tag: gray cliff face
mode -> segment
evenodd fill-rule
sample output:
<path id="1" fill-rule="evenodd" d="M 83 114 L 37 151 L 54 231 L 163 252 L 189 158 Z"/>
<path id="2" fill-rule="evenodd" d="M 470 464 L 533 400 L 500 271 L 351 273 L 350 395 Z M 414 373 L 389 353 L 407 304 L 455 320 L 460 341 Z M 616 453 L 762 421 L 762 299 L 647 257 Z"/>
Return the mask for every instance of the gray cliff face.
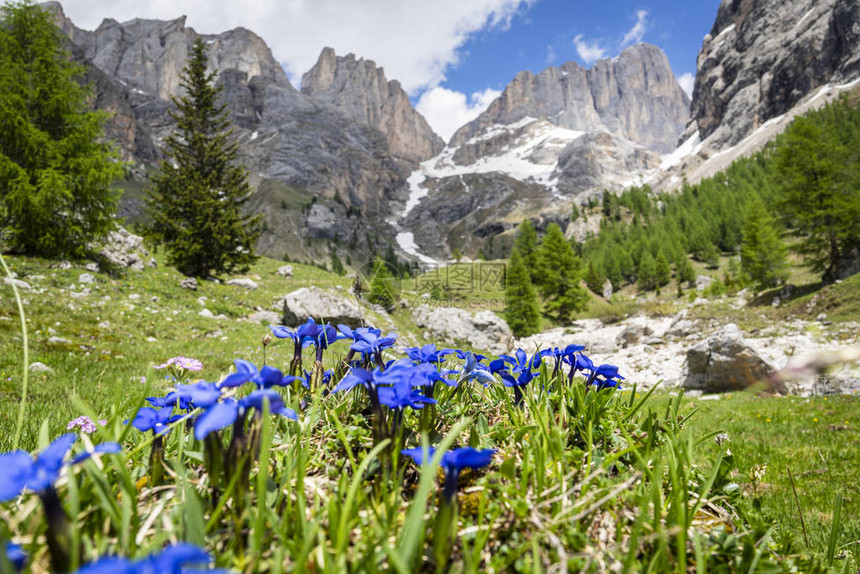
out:
<path id="1" fill-rule="evenodd" d="M 660 153 L 672 150 L 689 117 L 689 101 L 677 82 L 666 57 L 659 48 L 646 44 L 638 44 L 624 50 L 615 60 L 603 59 L 588 70 L 571 61 L 559 67 L 550 67 L 536 75 L 526 71 L 517 75 L 495 102 L 479 117 L 459 130 L 452 138 L 451 145 L 461 145 L 496 124 L 511 124 L 528 117 L 547 120 L 563 128 L 585 132 L 599 126 L 604 127 L 611 133 Z"/>
<path id="2" fill-rule="evenodd" d="M 321 53 L 316 65 L 302 77 L 301 92 L 308 96 L 335 106 L 347 116 L 357 121 L 375 128 L 385 135 L 392 154 L 408 162 L 418 163 L 438 154 L 444 146 L 443 140 L 432 130 L 424 117 L 413 108 L 406 93 L 397 81 L 388 81 L 382 68 L 377 67 L 373 61 L 355 58 L 353 54 L 342 57 L 336 56 L 333 49 L 325 48 Z"/>
<path id="3" fill-rule="evenodd" d="M 252 185 L 265 184 L 251 201 L 254 210 L 265 213 L 271 231 L 265 232 L 259 246 L 263 253 L 281 258 L 286 253 L 318 256 L 313 247 L 315 239 L 323 246 L 330 240 L 350 241 L 350 250 L 378 251 L 380 247 L 371 237 L 393 238 L 385 222 L 395 197 L 402 195 L 406 177 L 414 164 L 392 151 L 394 136 L 368 123 L 359 121 L 330 101 L 300 93 L 290 83 L 262 39 L 241 27 L 221 34 L 200 36 L 185 24 L 185 17 L 167 21 L 137 19 L 122 23 L 107 19 L 94 31 L 80 30 L 65 16 L 58 2 L 45 5 L 71 42 L 74 56 L 87 67 L 87 76 L 95 85 L 94 107 L 116 113 L 106 128 L 109 137 L 120 145 L 124 157 L 149 165 L 161 157 L 157 146 L 174 129 L 172 97 L 181 95 L 180 76 L 194 42 L 199 36 L 208 43 L 209 67 L 223 91 L 223 100 L 230 111 L 240 146 L 240 160 L 247 165 Z M 136 201 L 122 207 L 124 216 L 140 216 L 141 203 Z M 288 223 L 290 231 L 274 228 L 280 223 Z M 333 216 L 339 224 L 330 225 Z"/>
<path id="4" fill-rule="evenodd" d="M 702 140 L 708 138 L 713 149 L 723 149 L 739 142 L 764 123 L 787 112 L 805 97 L 824 85 L 846 83 L 860 75 L 860 4 L 855 0 L 794 0 L 788 3 L 769 0 L 722 0 L 712 31 L 705 37 L 698 59 L 698 71 L 693 93 L 692 115 Z"/>

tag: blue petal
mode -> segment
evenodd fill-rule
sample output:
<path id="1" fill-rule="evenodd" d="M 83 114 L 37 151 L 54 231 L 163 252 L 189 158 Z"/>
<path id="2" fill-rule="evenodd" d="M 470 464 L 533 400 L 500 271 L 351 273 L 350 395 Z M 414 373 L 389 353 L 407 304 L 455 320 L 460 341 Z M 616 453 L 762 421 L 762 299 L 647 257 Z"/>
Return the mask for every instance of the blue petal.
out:
<path id="1" fill-rule="evenodd" d="M 135 574 L 138 570 L 133 562 L 125 558 L 119 557 L 106 557 L 86 565 L 77 570 L 76 574 Z"/>
<path id="2" fill-rule="evenodd" d="M 20 545 L 9 542 L 6 544 L 5 551 L 6 559 L 10 562 L 16 571 L 21 571 L 24 567 L 28 558 L 27 553 L 22 549 Z"/>
<path id="3" fill-rule="evenodd" d="M 97 454 L 116 454 L 122 451 L 120 444 L 113 442 L 106 442 L 95 446 L 93 450 L 84 452 L 79 454 L 73 458 L 70 464 L 74 465 L 84 461 Z"/>
<path id="4" fill-rule="evenodd" d="M 278 385 L 282 385 L 283 381 L 283 374 L 279 369 L 269 366 L 264 366 L 260 371 L 260 379 L 262 388 L 267 388 Z"/>
<path id="5" fill-rule="evenodd" d="M 66 455 L 76 440 L 76 435 L 72 433 L 68 433 L 59 437 L 55 440 L 37 456 L 36 464 L 51 472 L 55 473 L 59 470 Z"/>
<path id="6" fill-rule="evenodd" d="M 443 456 L 442 464 L 448 467 L 452 467 L 459 470 L 466 467 L 473 468 L 480 468 L 488 465 L 496 451 L 493 449 L 488 449 L 480 450 L 469 447 L 465 447 L 446 452 Z"/>
<path id="7" fill-rule="evenodd" d="M 489 372 L 482 369 L 477 369 L 473 372 L 476 379 L 483 384 L 488 384 L 495 383 L 496 381 L 495 377 Z"/>
<path id="8" fill-rule="evenodd" d="M 275 337 L 283 339 L 287 338 L 294 339 L 296 338 L 296 334 L 291 330 L 283 326 L 269 325 L 270 329 Z"/>
<path id="9" fill-rule="evenodd" d="M 215 384 L 202 381 L 194 384 L 180 384 L 176 386 L 178 395 L 195 406 L 204 408 L 212 405 L 220 398 L 221 392 Z"/>
<path id="10" fill-rule="evenodd" d="M 425 462 L 423 461 L 432 459 L 435 452 L 435 447 L 429 447 L 426 449 L 420 448 L 405 449 L 401 450 L 401 454 L 411 457 L 416 465 L 421 465 Z"/>
<path id="11" fill-rule="evenodd" d="M 264 403 L 268 400 L 270 413 L 279 412 L 284 406 L 282 397 L 275 390 L 256 390 L 251 393 L 239 401 L 240 405 L 246 408 L 254 408 L 262 412 Z"/>
<path id="12" fill-rule="evenodd" d="M 283 407 L 278 413 L 278 414 L 292 420 L 297 420 L 298 418 L 296 411 L 292 409 L 287 407 Z"/>
<path id="13" fill-rule="evenodd" d="M 355 332 L 348 326 L 343 324 L 338 324 L 337 328 L 343 335 L 350 339 L 356 340 Z"/>
<path id="14" fill-rule="evenodd" d="M 210 562 L 210 556 L 202 549 L 192 544 L 186 543 L 177 543 L 166 548 L 160 553 L 153 557 L 157 568 L 156 572 L 161 573 L 178 573 L 185 570 L 181 567 L 187 564 L 198 564 L 205 565 Z"/>
<path id="15" fill-rule="evenodd" d="M 24 488 L 27 482 L 33 473 L 34 462 L 30 454 L 21 450 L 17 450 L 10 452 L 0 454 L 0 468 L 4 469 L 0 475 L 0 503 L 16 498 Z"/>
<path id="16" fill-rule="evenodd" d="M 195 422 L 194 429 L 194 435 L 197 440 L 203 440 L 210 433 L 221 429 L 232 424 L 237 419 L 239 406 L 234 400 L 230 400 L 215 404 L 201 414 Z"/>

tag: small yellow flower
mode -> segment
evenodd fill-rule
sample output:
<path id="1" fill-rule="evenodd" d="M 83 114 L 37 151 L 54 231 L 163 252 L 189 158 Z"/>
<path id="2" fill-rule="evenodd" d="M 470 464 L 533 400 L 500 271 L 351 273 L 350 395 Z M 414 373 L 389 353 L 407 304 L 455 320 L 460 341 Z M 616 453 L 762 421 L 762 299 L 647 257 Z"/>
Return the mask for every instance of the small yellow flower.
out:
<path id="1" fill-rule="evenodd" d="M 762 415 L 761 414 L 757 414 L 757 417 L 760 418 L 761 418 Z"/>
<path id="2" fill-rule="evenodd" d="M 815 422 L 818 422 L 818 418 L 813 418 L 814 423 Z"/>
<path id="3" fill-rule="evenodd" d="M 769 418 L 767 418 L 766 421 L 766 422 L 770 423 L 768 422 L 771 422 L 771 419 Z"/>

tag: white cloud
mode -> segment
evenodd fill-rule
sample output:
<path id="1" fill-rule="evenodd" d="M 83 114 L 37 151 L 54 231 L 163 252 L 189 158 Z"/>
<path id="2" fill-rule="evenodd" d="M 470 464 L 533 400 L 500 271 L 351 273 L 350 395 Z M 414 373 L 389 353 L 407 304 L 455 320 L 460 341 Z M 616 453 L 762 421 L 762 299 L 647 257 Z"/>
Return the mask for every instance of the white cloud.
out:
<path id="1" fill-rule="evenodd" d="M 256 0 L 239 5 L 233 0 L 114 0 L 110 2 L 94 2 L 90 0 L 61 0 L 66 13 L 78 27 L 94 30 L 103 19 L 109 17 L 122 21 L 138 18 L 173 19 L 183 14 L 188 15 L 187 25 L 202 33 L 216 33 L 240 26 L 253 30 L 264 39 L 294 82 L 315 63 L 323 47 L 330 46 L 339 54 L 354 53 L 384 67 L 388 78 L 399 80 L 408 93 L 415 94 L 444 80 L 447 68 L 457 65 L 459 51 L 471 35 L 483 30 L 508 28 L 515 16 L 532 5 L 537 0 L 436 0 L 432 2 L 420 0 Z"/>
<path id="2" fill-rule="evenodd" d="M 692 99 L 693 87 L 694 87 L 695 77 L 692 73 L 687 72 L 683 74 L 678 78 L 678 82 L 684 92 Z"/>
<path id="3" fill-rule="evenodd" d="M 638 10 L 636 14 L 636 23 L 624 36 L 621 42 L 621 49 L 629 45 L 639 43 L 642 39 L 648 27 L 648 11 L 644 10 Z"/>
<path id="4" fill-rule="evenodd" d="M 600 46 L 600 40 L 586 41 L 581 34 L 575 37 L 573 41 L 577 53 L 583 62 L 588 65 L 593 63 L 605 57 L 606 49 Z"/>
<path id="5" fill-rule="evenodd" d="M 500 91 L 488 88 L 480 92 L 475 92 L 468 99 L 466 94 L 441 87 L 435 87 L 423 93 L 417 103 L 416 108 L 427 120 L 431 126 L 444 140 L 448 141 L 456 130 L 475 118 L 486 109 L 494 99 L 501 95 Z"/>
<path id="6" fill-rule="evenodd" d="M 548 45 L 547 48 L 547 62 L 548 64 L 552 64 L 556 59 L 556 54 L 554 49 L 552 45 Z"/>

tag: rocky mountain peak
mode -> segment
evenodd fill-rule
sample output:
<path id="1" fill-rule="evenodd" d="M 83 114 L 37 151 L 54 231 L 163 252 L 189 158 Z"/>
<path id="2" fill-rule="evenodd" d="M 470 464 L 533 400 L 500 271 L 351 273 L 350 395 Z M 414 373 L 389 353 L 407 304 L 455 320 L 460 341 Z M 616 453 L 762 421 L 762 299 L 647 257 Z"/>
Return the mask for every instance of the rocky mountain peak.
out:
<path id="1" fill-rule="evenodd" d="M 860 75 L 860 4 L 855 0 L 796 0 L 789 2 L 768 2 L 761 0 L 723 0 L 710 34 L 705 37 L 698 58 L 698 69 L 691 112 L 701 140 L 708 139 L 712 149 L 723 149 L 738 143 L 768 121 L 786 113 L 802 100 L 825 85 L 845 83 Z"/>
<path id="2" fill-rule="evenodd" d="M 332 48 L 324 48 L 314 67 L 302 76 L 301 93 L 317 100 L 332 104 L 353 119 L 377 129 L 385 135 L 392 153 L 396 157 L 411 163 L 423 161 L 438 154 L 444 146 L 442 139 L 432 130 L 424 117 L 413 108 L 406 93 L 398 81 L 388 81 L 383 70 L 372 61 L 349 54 L 343 57 L 336 55 Z"/>
<path id="3" fill-rule="evenodd" d="M 500 97 L 479 117 L 459 130 L 452 139 L 451 145 L 460 145 L 496 125 L 509 125 L 528 117 L 546 120 L 565 129 L 583 131 L 603 127 L 613 134 L 661 153 L 672 150 L 689 117 L 689 100 L 680 87 L 662 50 L 649 44 L 638 44 L 625 49 L 617 58 L 600 60 L 589 70 L 572 61 L 557 67 L 549 67 L 537 74 L 526 71 L 521 72 L 508 84 Z"/>

